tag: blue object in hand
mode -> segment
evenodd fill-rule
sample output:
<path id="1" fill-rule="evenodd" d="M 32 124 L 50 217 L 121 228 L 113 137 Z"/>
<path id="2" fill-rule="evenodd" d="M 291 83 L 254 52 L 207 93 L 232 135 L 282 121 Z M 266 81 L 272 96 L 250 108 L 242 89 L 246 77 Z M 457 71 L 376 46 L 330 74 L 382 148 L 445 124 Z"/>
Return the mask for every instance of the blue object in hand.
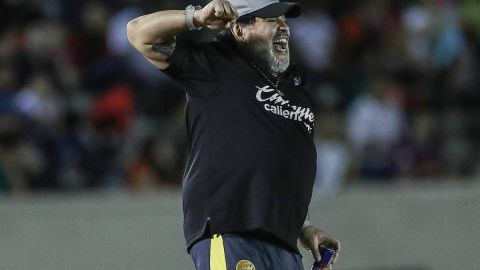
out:
<path id="1" fill-rule="evenodd" d="M 335 250 L 329 248 L 323 247 L 325 246 L 320 246 L 320 250 L 321 260 L 319 261 L 315 261 L 312 266 L 311 270 L 319 270 L 328 266 L 331 262 L 332 261 L 335 254 Z"/>

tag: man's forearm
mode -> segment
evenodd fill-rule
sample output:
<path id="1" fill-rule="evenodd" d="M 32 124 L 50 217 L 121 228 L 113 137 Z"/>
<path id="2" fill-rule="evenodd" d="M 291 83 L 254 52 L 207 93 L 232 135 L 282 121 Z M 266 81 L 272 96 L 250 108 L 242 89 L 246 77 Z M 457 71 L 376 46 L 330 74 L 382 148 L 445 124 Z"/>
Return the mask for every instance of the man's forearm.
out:
<path id="1" fill-rule="evenodd" d="M 127 24 L 127 36 L 130 43 L 155 66 L 160 69 L 165 69 L 169 66 L 168 59 L 174 51 L 176 46 L 175 37 L 181 32 L 194 26 L 199 27 L 207 27 L 213 29 L 223 29 L 229 27 L 230 23 L 238 17 L 238 13 L 234 7 L 226 0 L 214 0 L 203 8 L 190 13 L 190 8 L 187 16 L 187 12 L 183 10 L 173 10 L 161 11 L 138 17 L 134 19 Z"/>
<path id="2" fill-rule="evenodd" d="M 127 26 L 127 33 L 129 40 L 135 47 L 143 45 L 152 45 L 169 41 L 176 35 L 186 29 L 186 25 L 185 12 L 180 10 L 170 10 L 166 11 L 161 11 L 138 17 L 129 22 Z"/>
<path id="3" fill-rule="evenodd" d="M 134 19 L 127 24 L 127 34 L 129 42 L 156 67 L 160 69 L 164 69 L 168 67 L 167 59 L 174 52 L 176 45 L 176 35 L 187 29 L 186 12 L 182 10 L 168 10 L 166 11 L 161 11 L 138 17 Z"/>

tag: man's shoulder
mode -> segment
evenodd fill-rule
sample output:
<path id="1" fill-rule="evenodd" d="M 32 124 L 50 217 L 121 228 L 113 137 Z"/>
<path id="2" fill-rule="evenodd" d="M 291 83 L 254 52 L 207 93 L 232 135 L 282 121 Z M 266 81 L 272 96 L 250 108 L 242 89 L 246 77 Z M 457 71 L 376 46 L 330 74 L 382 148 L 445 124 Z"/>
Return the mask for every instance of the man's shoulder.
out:
<path id="1" fill-rule="evenodd" d="M 197 41 L 190 39 L 184 39 L 184 40 L 179 41 L 183 43 L 182 50 L 184 52 L 188 51 L 188 53 L 195 57 L 195 55 L 200 59 L 206 60 L 211 63 L 221 63 L 225 61 L 232 61 L 238 55 L 236 51 L 232 45 L 227 42 L 221 40 L 201 41 Z"/>
<path id="2" fill-rule="evenodd" d="M 211 40 L 213 41 L 202 42 L 198 43 L 201 45 L 199 46 L 204 46 L 206 48 L 216 52 L 216 53 L 221 54 L 223 55 L 228 54 L 230 55 L 234 53 L 234 47 L 228 42 L 221 40 Z"/>
<path id="3" fill-rule="evenodd" d="M 179 43 L 188 45 L 188 47 L 195 47 L 199 49 L 205 49 L 224 50 L 232 50 L 234 45 L 227 41 L 217 39 L 211 40 L 201 40 L 186 36 L 180 36 L 178 37 L 177 38 L 177 44 L 180 44 Z"/>

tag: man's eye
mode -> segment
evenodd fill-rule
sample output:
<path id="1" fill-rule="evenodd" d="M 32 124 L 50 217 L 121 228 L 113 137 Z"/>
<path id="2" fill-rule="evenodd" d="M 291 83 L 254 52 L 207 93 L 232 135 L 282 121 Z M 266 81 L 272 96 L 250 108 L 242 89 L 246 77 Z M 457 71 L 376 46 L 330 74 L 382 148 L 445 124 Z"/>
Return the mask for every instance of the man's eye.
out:
<path id="1" fill-rule="evenodd" d="M 279 18 L 266 18 L 265 17 L 264 22 L 277 22 L 279 19 Z M 284 18 L 280 18 L 280 20 L 281 21 L 285 23 L 287 23 L 287 20 Z"/>

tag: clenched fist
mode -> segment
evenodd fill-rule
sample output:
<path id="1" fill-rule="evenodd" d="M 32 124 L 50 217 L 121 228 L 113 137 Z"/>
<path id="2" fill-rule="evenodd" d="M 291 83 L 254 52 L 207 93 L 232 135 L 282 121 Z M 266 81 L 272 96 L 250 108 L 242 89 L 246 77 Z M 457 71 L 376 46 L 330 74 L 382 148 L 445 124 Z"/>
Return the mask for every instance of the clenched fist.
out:
<path id="1" fill-rule="evenodd" d="M 208 4 L 200 10 L 195 11 L 194 16 L 194 22 L 196 26 L 202 26 L 207 27 L 211 29 L 220 29 L 229 28 L 231 24 L 234 20 L 238 18 L 238 13 L 236 9 L 229 1 L 223 0 L 214 0 Z"/>

